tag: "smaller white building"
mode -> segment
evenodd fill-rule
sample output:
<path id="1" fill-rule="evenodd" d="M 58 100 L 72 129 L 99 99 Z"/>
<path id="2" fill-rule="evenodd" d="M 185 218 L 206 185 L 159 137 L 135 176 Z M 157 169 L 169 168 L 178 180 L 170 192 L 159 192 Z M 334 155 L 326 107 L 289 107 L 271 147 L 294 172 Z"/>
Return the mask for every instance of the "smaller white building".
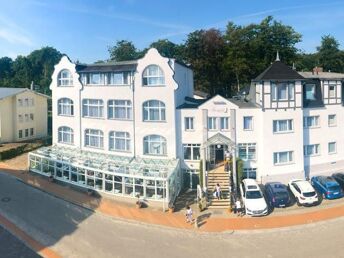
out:
<path id="1" fill-rule="evenodd" d="M 47 130 L 48 125 L 47 118 L 47 101 L 49 97 L 26 88 L 0 88 L 0 142 L 3 143 L 24 141 L 46 137 L 48 133 Z"/>

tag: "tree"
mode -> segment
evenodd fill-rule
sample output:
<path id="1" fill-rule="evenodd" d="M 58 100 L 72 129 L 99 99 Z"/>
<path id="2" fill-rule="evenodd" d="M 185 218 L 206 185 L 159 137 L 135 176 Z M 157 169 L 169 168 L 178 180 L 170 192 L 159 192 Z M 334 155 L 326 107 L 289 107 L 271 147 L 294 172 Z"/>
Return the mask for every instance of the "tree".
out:
<path id="1" fill-rule="evenodd" d="M 343 56 L 343 55 L 339 49 L 339 44 L 337 40 L 332 36 L 328 35 L 326 35 L 322 37 L 321 44 L 317 49 L 318 53 L 317 52 L 319 59 L 319 64 L 323 67 L 325 71 L 342 72 L 344 71 Z"/>
<path id="2" fill-rule="evenodd" d="M 292 27 L 284 25 L 280 22 L 275 21 L 270 15 L 258 24 L 250 24 L 246 26 L 238 26 L 231 22 L 229 22 L 224 36 L 226 44 L 226 52 L 225 67 L 229 74 L 229 81 L 236 84 L 236 88 L 239 89 L 242 84 L 248 83 L 266 68 L 275 60 L 276 52 L 279 51 L 282 61 L 290 65 L 296 60 L 297 56 L 298 50 L 295 46 L 301 39 L 301 35 L 295 31 Z"/>
<path id="3" fill-rule="evenodd" d="M 178 45 L 166 39 L 161 39 L 159 40 L 154 42 L 150 44 L 150 48 L 156 48 L 161 55 L 165 57 L 172 58 L 174 58 L 181 61 L 183 60 L 182 51 L 183 51 L 183 47 L 182 45 Z"/>
<path id="4" fill-rule="evenodd" d="M 225 43 L 220 31 L 216 29 L 210 29 L 208 30 L 198 30 L 189 34 L 185 44 L 185 48 L 184 53 L 186 62 L 190 63 L 193 69 L 195 85 L 196 89 L 202 90 L 213 95 L 220 93 L 226 95 L 228 90 L 224 87 L 225 83 L 223 69 L 223 62 L 225 55 Z"/>
<path id="5" fill-rule="evenodd" d="M 0 58 L 0 85 L 4 86 L 5 87 L 10 87 L 10 81 L 13 74 L 12 68 L 13 62 L 13 61 L 11 58 L 7 57 L 2 57 L 4 58 Z"/>
<path id="6" fill-rule="evenodd" d="M 139 52 L 131 41 L 123 40 L 119 40 L 121 41 L 117 41 L 115 46 L 109 47 L 108 50 L 110 55 L 110 59 L 116 61 L 122 61 L 133 60 L 137 59 L 140 55 L 140 53 Z"/>
<path id="7" fill-rule="evenodd" d="M 51 82 L 51 77 L 54 70 L 54 65 L 60 61 L 62 54 L 54 48 L 50 47 L 44 47 L 34 51 L 27 56 L 27 57 L 31 64 L 32 74 L 32 80 L 35 84 L 40 86 L 40 91 L 45 94 L 49 93 L 49 86 Z"/>

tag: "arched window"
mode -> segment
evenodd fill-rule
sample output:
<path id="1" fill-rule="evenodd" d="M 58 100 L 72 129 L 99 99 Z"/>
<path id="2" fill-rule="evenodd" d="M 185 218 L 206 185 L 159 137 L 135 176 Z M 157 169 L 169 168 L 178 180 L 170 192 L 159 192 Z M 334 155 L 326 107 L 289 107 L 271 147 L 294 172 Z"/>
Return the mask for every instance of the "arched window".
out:
<path id="1" fill-rule="evenodd" d="M 85 145 L 86 147 L 103 148 L 103 142 L 104 138 L 103 133 L 101 130 L 93 129 L 86 129 L 85 132 Z"/>
<path id="2" fill-rule="evenodd" d="M 109 148 L 110 150 L 121 151 L 130 151 L 130 135 L 128 132 L 112 131 L 110 132 L 109 143 Z"/>
<path id="3" fill-rule="evenodd" d="M 165 84 L 164 74 L 162 70 L 159 66 L 155 65 L 148 65 L 143 72 L 143 85 L 146 86 L 161 86 Z"/>
<path id="4" fill-rule="evenodd" d="M 143 103 L 143 120 L 146 121 L 164 121 L 166 120 L 165 109 L 166 109 L 165 105 L 162 101 L 156 100 L 150 100 Z"/>
<path id="5" fill-rule="evenodd" d="M 73 101 L 71 99 L 67 98 L 62 98 L 58 100 L 58 115 L 74 116 L 74 112 Z"/>
<path id="6" fill-rule="evenodd" d="M 72 75 L 70 71 L 66 69 L 65 69 L 61 71 L 60 72 L 58 75 L 58 86 L 72 86 L 73 84 L 73 79 Z"/>
<path id="7" fill-rule="evenodd" d="M 163 137 L 159 135 L 149 135 L 143 138 L 144 149 L 143 150 L 144 154 L 157 155 L 166 155 L 167 153 L 166 139 Z"/>
<path id="8" fill-rule="evenodd" d="M 60 143 L 73 144 L 74 142 L 74 136 L 73 129 L 69 127 L 65 126 L 63 126 L 58 128 L 58 142 Z"/>

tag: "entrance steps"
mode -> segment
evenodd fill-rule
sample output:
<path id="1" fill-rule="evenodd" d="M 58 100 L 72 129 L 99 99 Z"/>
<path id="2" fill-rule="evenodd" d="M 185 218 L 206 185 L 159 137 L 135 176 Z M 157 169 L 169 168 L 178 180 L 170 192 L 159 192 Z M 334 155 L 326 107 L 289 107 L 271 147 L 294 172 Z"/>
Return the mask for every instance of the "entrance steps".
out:
<path id="1" fill-rule="evenodd" d="M 229 184 L 230 186 L 229 178 L 229 174 L 224 169 L 224 165 L 222 165 L 208 172 L 208 183 L 207 181 L 208 191 L 209 207 L 207 208 L 214 209 L 226 209 L 231 206 L 230 205 L 230 199 Z M 222 195 L 220 200 L 213 196 L 214 191 L 217 184 L 219 184 L 221 188 L 222 192 Z"/>

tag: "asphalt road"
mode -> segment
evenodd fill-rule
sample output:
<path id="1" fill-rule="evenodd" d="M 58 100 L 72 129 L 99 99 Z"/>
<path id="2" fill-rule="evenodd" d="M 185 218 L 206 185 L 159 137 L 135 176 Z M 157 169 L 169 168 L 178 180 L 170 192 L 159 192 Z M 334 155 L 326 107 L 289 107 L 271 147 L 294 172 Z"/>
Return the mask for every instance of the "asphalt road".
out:
<path id="1" fill-rule="evenodd" d="M 39 258 L 41 257 L 25 245 L 18 239 L 6 230 L 4 228 L 0 227 L 0 257 L 3 258 Z"/>
<path id="2" fill-rule="evenodd" d="M 0 173 L 0 200 L 5 197 L 11 199 L 6 202 L 0 202 L 0 213 L 43 244 L 49 247 L 64 257 L 142 257 L 239 257 L 344 257 L 342 249 L 344 242 L 344 218 L 309 225 L 286 229 L 279 229 L 264 231 L 257 231 L 217 233 L 199 233 L 192 231 L 173 229 L 157 226 L 119 220 L 73 205 L 26 185 L 7 175 Z"/>

